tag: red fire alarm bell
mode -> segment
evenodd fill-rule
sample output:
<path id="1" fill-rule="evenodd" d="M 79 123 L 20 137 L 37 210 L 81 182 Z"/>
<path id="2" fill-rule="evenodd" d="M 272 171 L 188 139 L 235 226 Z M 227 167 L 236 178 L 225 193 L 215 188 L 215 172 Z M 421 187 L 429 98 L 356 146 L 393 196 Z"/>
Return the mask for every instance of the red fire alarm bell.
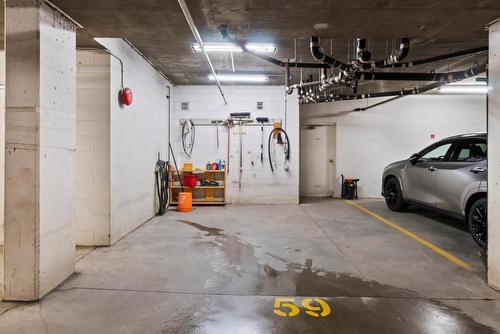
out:
<path id="1" fill-rule="evenodd" d="M 131 89 L 127 87 L 128 88 L 124 88 L 121 93 L 122 101 L 123 105 L 124 105 L 128 106 L 132 104 L 133 100 L 133 94 Z"/>

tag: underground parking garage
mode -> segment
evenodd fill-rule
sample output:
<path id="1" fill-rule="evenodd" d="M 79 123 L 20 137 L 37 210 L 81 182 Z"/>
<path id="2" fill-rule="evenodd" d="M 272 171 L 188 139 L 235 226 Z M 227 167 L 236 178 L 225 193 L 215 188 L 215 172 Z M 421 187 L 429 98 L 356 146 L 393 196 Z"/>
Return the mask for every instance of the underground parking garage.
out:
<path id="1" fill-rule="evenodd" d="M 198 0 L 118 2 L 114 1 L 4 0 L 0 44 L 0 190 L 0 333 L 494 333 L 500 330 L 500 32 L 500 4 L 495 1 L 359 1 L 355 3 L 322 0 L 289 2 Z"/>

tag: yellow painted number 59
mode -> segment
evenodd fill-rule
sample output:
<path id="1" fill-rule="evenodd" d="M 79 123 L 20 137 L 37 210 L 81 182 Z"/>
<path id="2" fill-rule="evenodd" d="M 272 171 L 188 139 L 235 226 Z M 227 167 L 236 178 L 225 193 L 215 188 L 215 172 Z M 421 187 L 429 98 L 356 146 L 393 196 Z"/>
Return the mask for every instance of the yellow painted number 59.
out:
<path id="1" fill-rule="evenodd" d="M 306 309 L 305 313 L 311 316 L 316 317 L 325 317 L 327 316 L 331 313 L 331 309 L 327 302 L 319 298 L 307 298 L 302 300 L 302 306 Z"/>
<path id="2" fill-rule="evenodd" d="M 327 302 L 319 298 L 306 298 L 302 300 L 301 305 L 305 310 L 304 312 L 308 315 L 317 318 L 321 317 L 325 317 L 331 314 L 331 309 Z M 274 305 L 274 313 L 282 317 L 293 317 L 297 316 L 300 312 L 300 308 L 295 303 L 295 298 L 275 298 Z"/>
<path id="3" fill-rule="evenodd" d="M 292 317 L 296 316 L 300 313 L 300 309 L 294 304 L 295 300 L 294 298 L 275 298 L 274 305 L 274 313 L 280 316 L 285 317 Z"/>

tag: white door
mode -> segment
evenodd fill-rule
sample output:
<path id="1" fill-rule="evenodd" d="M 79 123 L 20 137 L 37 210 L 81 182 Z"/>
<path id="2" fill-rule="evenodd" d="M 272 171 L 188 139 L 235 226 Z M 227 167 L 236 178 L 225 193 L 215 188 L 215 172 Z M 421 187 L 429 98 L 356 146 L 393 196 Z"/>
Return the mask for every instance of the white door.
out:
<path id="1" fill-rule="evenodd" d="M 334 189 L 335 169 L 335 149 L 336 125 L 328 125 L 326 126 L 305 126 L 301 128 L 300 163 L 300 193 L 301 197 L 330 197 L 335 195 Z"/>

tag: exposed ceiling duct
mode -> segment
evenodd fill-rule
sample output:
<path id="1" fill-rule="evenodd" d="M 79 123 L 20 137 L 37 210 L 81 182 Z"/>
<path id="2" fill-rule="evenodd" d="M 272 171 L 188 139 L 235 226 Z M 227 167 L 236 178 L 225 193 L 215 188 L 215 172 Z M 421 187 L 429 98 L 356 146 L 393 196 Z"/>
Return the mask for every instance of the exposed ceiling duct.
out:
<path id="1" fill-rule="evenodd" d="M 349 64 L 343 62 L 331 56 L 326 54 L 320 45 L 320 40 L 318 36 L 310 36 L 310 50 L 312 55 L 315 60 L 323 62 L 340 71 L 337 75 L 332 75 L 329 80 L 324 80 L 319 90 L 324 91 L 336 85 L 351 87 L 355 92 L 357 88 L 358 72 L 362 70 L 372 69 L 378 67 L 386 67 L 398 63 L 407 57 L 410 47 L 408 38 L 401 38 L 399 49 L 394 49 L 390 56 L 380 60 L 371 60 L 371 53 L 366 48 L 366 39 L 358 38 L 356 42 L 356 58 Z M 294 90 L 287 89 L 287 93 L 291 93 Z"/>
<path id="2" fill-rule="evenodd" d="M 312 82 L 299 87 L 299 101 L 302 103 L 312 103 L 338 101 L 363 99 L 367 98 L 388 97 L 392 96 L 397 97 L 420 94 L 453 82 L 457 82 L 477 75 L 487 71 L 487 64 L 482 64 L 463 71 L 459 71 L 444 73 L 378 73 L 381 74 L 389 75 L 401 74 L 422 75 L 420 76 L 428 75 L 428 81 L 435 81 L 434 83 L 412 89 L 392 91 L 378 92 L 363 94 L 342 95 L 326 94 L 321 95 L 318 88 L 318 82 Z M 362 108 L 354 111 L 366 110 Z M 404 81 L 409 79 L 400 79 Z M 383 81 L 387 79 L 379 79 Z M 387 103 L 390 99 L 383 103 Z"/>
<path id="3" fill-rule="evenodd" d="M 310 41 L 310 47 L 311 55 L 317 60 L 329 65 L 339 72 L 331 74 L 327 79 L 322 72 L 319 81 L 308 83 L 306 92 L 317 91 L 315 96 L 323 95 L 327 100 L 331 98 L 326 93 L 329 89 L 340 86 L 345 86 L 353 89 L 354 94 L 341 96 L 339 99 L 346 99 L 372 97 L 365 94 L 357 95 L 358 81 L 368 80 L 393 81 L 420 81 L 418 82 L 431 81 L 438 82 L 443 84 L 461 80 L 471 76 L 471 72 L 477 74 L 485 71 L 487 65 L 483 64 L 467 70 L 443 73 L 427 72 L 425 73 L 405 72 L 373 72 L 375 68 L 409 67 L 451 58 L 485 51 L 488 47 L 480 47 L 404 63 L 400 62 L 407 57 L 410 49 L 409 38 L 401 38 L 399 45 L 399 49 L 394 49 L 390 56 L 377 61 L 371 60 L 371 54 L 367 49 L 367 44 L 365 39 L 356 39 L 356 57 L 351 63 L 345 63 L 336 59 L 332 56 L 325 53 L 321 47 L 318 36 L 311 36 Z M 295 88 L 307 87 L 302 83 L 287 87 L 287 93 L 291 94 Z M 391 91 L 387 92 L 383 92 L 381 96 L 389 96 L 400 95 L 398 91 Z M 408 94 L 416 89 L 407 90 Z M 303 95 L 303 90 L 300 90 L 299 95 Z M 305 103 L 312 102 L 306 99 Z"/>
<path id="4" fill-rule="evenodd" d="M 450 53 L 432 57 L 422 59 L 409 62 L 401 62 L 385 66 L 386 67 L 411 67 L 425 64 L 442 60 L 473 54 L 488 51 L 488 46 L 483 46 L 460 51 Z"/>

